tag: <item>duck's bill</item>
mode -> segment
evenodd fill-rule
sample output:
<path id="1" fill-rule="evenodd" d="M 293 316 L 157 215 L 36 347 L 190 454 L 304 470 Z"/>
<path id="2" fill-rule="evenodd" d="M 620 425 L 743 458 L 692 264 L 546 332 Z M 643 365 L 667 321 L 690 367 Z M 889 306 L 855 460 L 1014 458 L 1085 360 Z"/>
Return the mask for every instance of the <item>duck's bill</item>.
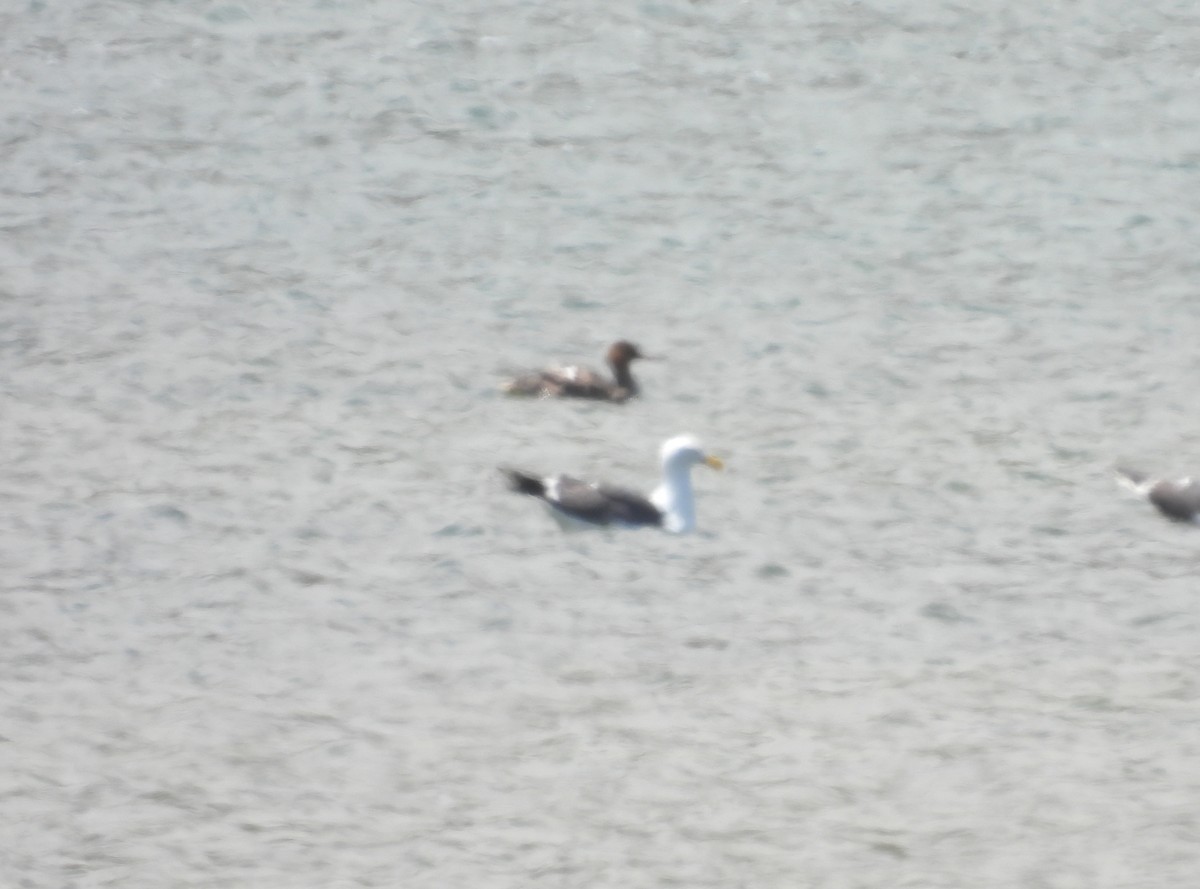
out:
<path id="1" fill-rule="evenodd" d="M 724 467 L 724 463 L 720 458 L 710 455 L 704 458 L 704 463 L 711 468 L 718 471 L 722 470 Z"/>

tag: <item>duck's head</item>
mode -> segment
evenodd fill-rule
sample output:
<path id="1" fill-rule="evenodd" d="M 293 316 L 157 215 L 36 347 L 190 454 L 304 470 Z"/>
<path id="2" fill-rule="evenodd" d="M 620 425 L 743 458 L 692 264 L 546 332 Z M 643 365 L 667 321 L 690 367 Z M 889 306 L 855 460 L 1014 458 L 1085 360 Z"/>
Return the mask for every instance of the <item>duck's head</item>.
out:
<path id="1" fill-rule="evenodd" d="M 648 356 L 642 353 L 636 345 L 628 341 L 621 340 L 613 343 L 606 352 L 606 360 L 609 365 L 615 368 L 620 367 L 626 367 L 633 361 L 638 359 L 645 360 L 653 360 Z"/>

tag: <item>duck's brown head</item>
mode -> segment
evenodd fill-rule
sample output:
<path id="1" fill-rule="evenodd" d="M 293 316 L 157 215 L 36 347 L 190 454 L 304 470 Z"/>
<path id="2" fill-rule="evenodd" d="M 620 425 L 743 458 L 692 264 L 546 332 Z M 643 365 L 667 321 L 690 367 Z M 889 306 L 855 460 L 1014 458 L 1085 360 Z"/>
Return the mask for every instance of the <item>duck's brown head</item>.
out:
<path id="1" fill-rule="evenodd" d="M 630 363 L 637 359 L 650 360 L 650 356 L 644 355 L 635 344 L 622 340 L 613 343 L 609 348 L 606 354 L 606 359 L 613 372 L 615 381 L 618 387 L 619 397 L 613 399 L 623 401 L 639 393 L 639 388 L 630 371 Z"/>
<path id="2" fill-rule="evenodd" d="M 635 359 L 649 359 L 641 352 L 636 345 L 628 341 L 621 340 L 613 343 L 608 349 L 606 355 L 607 363 L 615 369 L 621 366 L 626 366 Z"/>

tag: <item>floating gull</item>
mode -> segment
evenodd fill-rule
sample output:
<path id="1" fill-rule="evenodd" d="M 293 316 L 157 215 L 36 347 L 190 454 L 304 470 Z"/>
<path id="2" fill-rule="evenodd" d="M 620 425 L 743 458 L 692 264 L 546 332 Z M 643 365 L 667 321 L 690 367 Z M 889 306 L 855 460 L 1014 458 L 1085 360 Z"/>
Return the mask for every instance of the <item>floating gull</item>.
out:
<path id="1" fill-rule="evenodd" d="M 611 380 L 591 369 L 579 366 L 555 367 L 524 374 L 504 384 L 503 391 L 512 395 L 544 397 L 569 397 L 622 402 L 639 394 L 639 388 L 630 371 L 630 363 L 637 359 L 650 360 L 633 344 L 623 340 L 611 344 L 606 353 L 606 361 L 614 374 Z"/>
<path id="2" fill-rule="evenodd" d="M 1153 478 L 1139 471 L 1119 466 L 1117 471 L 1121 484 L 1144 497 L 1164 515 L 1173 520 L 1200 524 L 1200 480 L 1185 478 L 1174 480 Z"/>
<path id="3" fill-rule="evenodd" d="M 672 533 L 686 533 L 694 530 L 696 522 L 694 499 L 690 473 L 692 465 L 703 464 L 718 470 L 723 468 L 722 460 L 714 456 L 706 455 L 699 442 L 692 436 L 682 435 L 665 441 L 660 450 L 663 481 L 648 497 L 623 488 L 586 482 L 563 475 L 540 477 L 510 469 L 500 469 L 509 479 L 512 490 L 539 498 L 549 507 L 552 515 L 565 528 L 608 526 L 631 527 L 646 526 L 661 527 Z"/>

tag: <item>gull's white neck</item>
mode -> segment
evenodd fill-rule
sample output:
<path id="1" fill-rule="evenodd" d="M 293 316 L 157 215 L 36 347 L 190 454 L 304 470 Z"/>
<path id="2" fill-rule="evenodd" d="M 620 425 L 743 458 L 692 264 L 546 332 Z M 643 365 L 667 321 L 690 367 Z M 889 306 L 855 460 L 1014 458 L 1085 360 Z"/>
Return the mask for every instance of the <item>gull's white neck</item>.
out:
<path id="1" fill-rule="evenodd" d="M 675 533 L 687 533 L 693 531 L 696 523 L 694 499 L 691 481 L 690 465 L 672 462 L 667 462 L 663 467 L 663 483 L 651 494 L 651 500 L 664 514 L 664 526 L 666 530 Z"/>

